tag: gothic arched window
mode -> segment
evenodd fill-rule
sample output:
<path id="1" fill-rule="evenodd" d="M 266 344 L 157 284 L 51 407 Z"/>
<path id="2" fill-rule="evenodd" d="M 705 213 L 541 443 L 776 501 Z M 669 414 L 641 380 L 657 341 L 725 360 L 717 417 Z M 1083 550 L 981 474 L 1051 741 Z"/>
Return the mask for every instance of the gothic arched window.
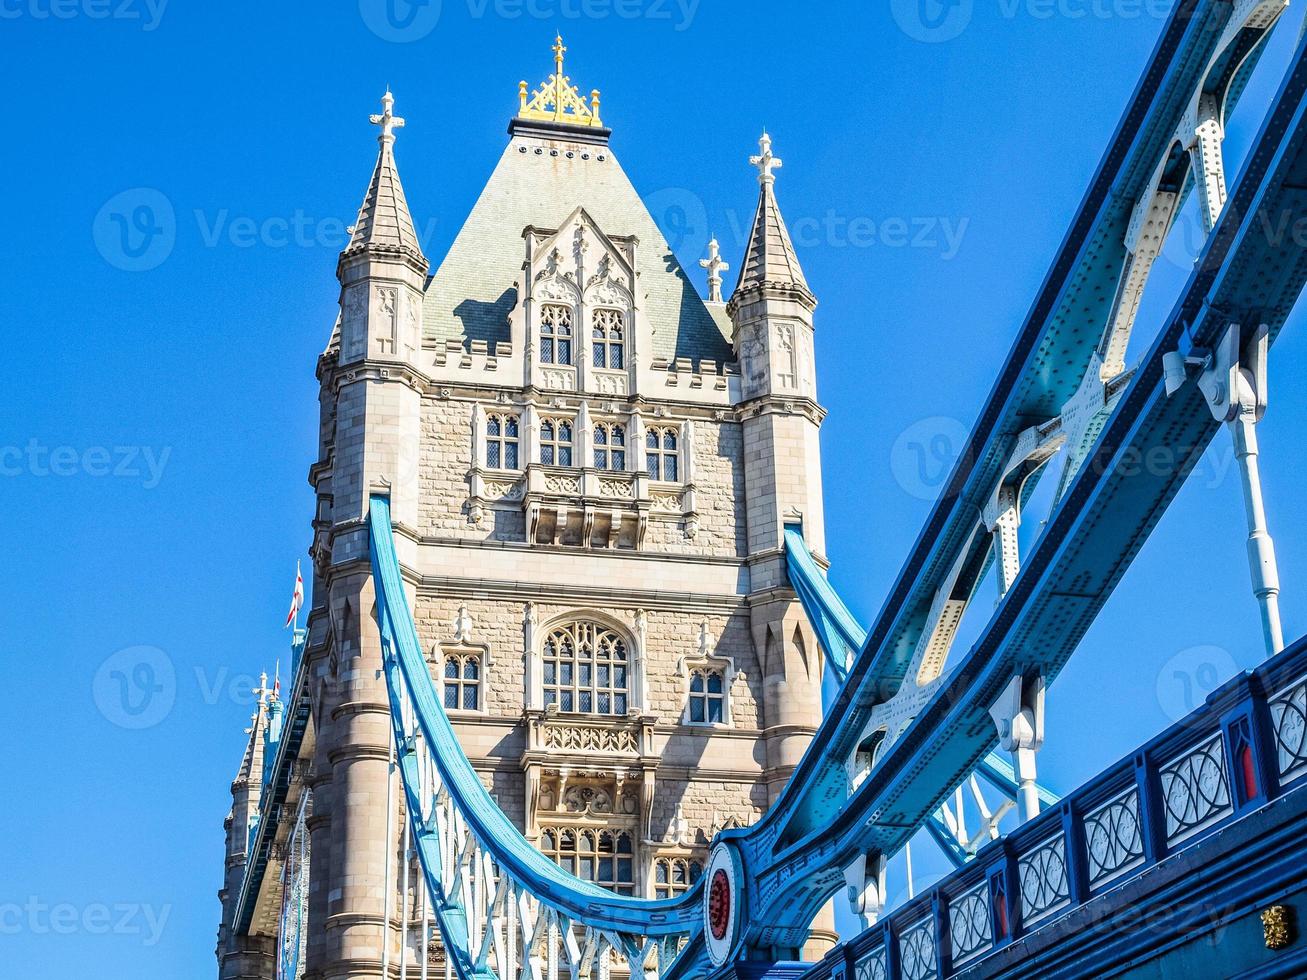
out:
<path id="1" fill-rule="evenodd" d="M 516 470 L 519 466 L 520 419 L 516 414 L 490 414 L 486 420 L 486 456 L 485 465 L 490 468 Z"/>
<path id="2" fill-rule="evenodd" d="M 445 709 L 480 710 L 480 701 L 481 664 L 479 656 L 473 655 L 461 656 L 453 654 L 446 656 L 443 674 L 444 704 Z"/>
<path id="3" fill-rule="evenodd" d="M 699 861 L 685 858 L 656 858 L 654 864 L 654 876 L 655 898 L 660 899 L 670 898 L 685 893 L 697 882 L 702 873 L 702 866 Z"/>
<path id="4" fill-rule="evenodd" d="M 593 310 L 592 319 L 592 363 L 595 368 L 623 369 L 624 363 L 625 318 L 623 312 L 613 309 L 602 308 Z"/>
<path id="5" fill-rule="evenodd" d="M 573 361 L 572 357 L 573 337 L 573 311 L 571 306 L 552 304 L 546 304 L 541 307 L 540 320 L 540 362 L 546 364 L 572 365 Z"/>
<path id="6" fill-rule="evenodd" d="M 677 429 L 672 427 L 646 429 L 646 461 L 648 474 L 651 479 L 670 482 L 679 480 L 679 435 Z"/>
<path id="7" fill-rule="evenodd" d="M 557 705 L 559 711 L 608 715 L 626 715 L 629 702 L 629 656 L 626 642 L 612 630 L 593 622 L 575 622 L 554 628 L 546 637 L 542 653 L 544 705 Z"/>
<path id="8" fill-rule="evenodd" d="M 713 669 L 695 669 L 690 674 L 689 719 L 691 723 L 717 724 L 724 722 L 725 696 L 724 675 L 722 671 Z"/>
<path id="9" fill-rule="evenodd" d="M 632 836 L 629 832 L 558 827 L 548 827 L 541 830 L 538 843 L 539 850 L 576 877 L 606 887 L 620 894 L 632 895 L 634 883 L 634 853 Z"/>
<path id="10" fill-rule="evenodd" d="M 540 462 L 547 465 L 572 466 L 573 434 L 573 425 L 570 420 L 549 418 L 542 421 L 540 427 Z"/>
<path id="11" fill-rule="evenodd" d="M 597 469 L 623 471 L 626 467 L 626 439 L 624 426 L 617 423 L 597 423 L 594 427 L 594 465 Z"/>

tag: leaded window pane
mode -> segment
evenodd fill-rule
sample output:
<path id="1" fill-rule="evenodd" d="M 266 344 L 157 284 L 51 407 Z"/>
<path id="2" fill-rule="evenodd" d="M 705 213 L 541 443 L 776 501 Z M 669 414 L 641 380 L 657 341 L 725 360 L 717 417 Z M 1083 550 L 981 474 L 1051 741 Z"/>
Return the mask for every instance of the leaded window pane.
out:
<path id="1" fill-rule="evenodd" d="M 626 648 L 624 640 L 609 629 L 594 623 L 576 622 L 551 630 L 542 647 L 543 684 L 548 703 L 558 703 L 560 710 L 605 714 L 625 714 L 628 701 L 627 686 Z"/>

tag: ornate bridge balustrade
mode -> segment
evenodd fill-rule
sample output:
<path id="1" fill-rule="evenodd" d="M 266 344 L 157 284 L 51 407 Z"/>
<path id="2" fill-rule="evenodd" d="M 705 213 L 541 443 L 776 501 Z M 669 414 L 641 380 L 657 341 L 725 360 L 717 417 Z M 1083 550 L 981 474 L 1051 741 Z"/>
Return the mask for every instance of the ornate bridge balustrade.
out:
<path id="1" fill-rule="evenodd" d="M 1307 799 L 1307 641 L 1306 637 L 1252 673 L 1238 676 L 1211 694 L 1205 705 L 1032 821 L 980 850 L 975 861 L 936 884 L 854 939 L 835 948 L 803 980 L 933 980 L 965 973 L 973 968 L 988 976 L 985 959 L 1108 891 L 1115 889 L 1288 794 Z"/>

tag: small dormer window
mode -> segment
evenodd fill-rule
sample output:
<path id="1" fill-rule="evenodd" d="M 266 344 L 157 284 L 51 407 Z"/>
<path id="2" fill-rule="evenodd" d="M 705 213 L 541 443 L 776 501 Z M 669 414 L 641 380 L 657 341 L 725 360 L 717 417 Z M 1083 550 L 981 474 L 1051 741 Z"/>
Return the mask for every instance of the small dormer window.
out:
<path id="1" fill-rule="evenodd" d="M 542 305 L 540 317 L 540 363 L 548 364 L 571 365 L 573 361 L 573 311 L 571 306 L 552 304 Z"/>
<path id="2" fill-rule="evenodd" d="M 625 317 L 620 310 L 601 308 L 593 311 L 592 330 L 592 363 L 595 368 L 624 369 Z"/>

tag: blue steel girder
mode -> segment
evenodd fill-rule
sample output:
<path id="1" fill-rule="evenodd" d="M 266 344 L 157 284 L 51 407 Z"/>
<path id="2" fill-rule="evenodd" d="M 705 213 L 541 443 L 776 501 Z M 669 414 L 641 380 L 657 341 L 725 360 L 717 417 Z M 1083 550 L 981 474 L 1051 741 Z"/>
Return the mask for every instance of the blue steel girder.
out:
<path id="1" fill-rule="evenodd" d="M 937 593 L 965 552 L 975 552 L 979 560 L 969 562 L 966 582 L 960 583 L 959 598 L 968 599 L 989 561 L 988 542 L 977 535 L 981 512 L 1003 478 L 1015 440 L 1034 423 L 1055 417 L 1080 384 L 1098 343 L 1127 254 L 1124 237 L 1133 209 L 1170 151 L 1174 135 L 1190 104 L 1208 81 L 1208 69 L 1236 6 L 1221 0 L 1191 0 L 1176 5 L 1116 132 L 950 476 L 910 554 L 869 631 L 869 640 L 850 668 L 849 679 L 830 708 L 825 726 L 830 747 L 807 754 L 763 824 L 784 826 L 780 835 L 792 840 L 820 826 L 846 793 L 843 762 L 853 754 L 872 709 L 897 690 L 911 661 Z M 1243 71 L 1250 69 L 1257 46 L 1240 58 Z M 1033 477 L 1023 492 L 1033 491 Z"/>
<path id="2" fill-rule="evenodd" d="M 1307 280 L 1307 246 L 1273 233 L 1307 218 L 1307 45 L 1302 44 L 1218 223 L 1184 291 L 1107 424 L 1094 451 L 1058 506 L 1027 562 L 967 657 L 954 668 L 928 705 L 844 805 L 829 812 L 823 825 L 790 838 L 780 836 L 778 821 L 722 835 L 742 851 L 751 876 L 750 908 L 741 938 L 746 951 L 763 954 L 790 949 L 797 922 L 808 922 L 841 883 L 838 870 L 862 854 L 896 851 L 938 806 L 944 792 L 977 766 L 994 740 L 988 710 L 1014 675 L 1037 672 L 1051 680 L 1063 666 L 1220 426 L 1192 380 L 1168 398 L 1165 391 L 1162 357 L 1173 350 L 1189 355 L 1211 348 L 1233 323 L 1246 344 L 1263 325 L 1273 342 Z M 833 768 L 845 758 L 830 717 L 808 752 Z M 859 681 L 854 672 L 845 693 Z"/>
<path id="3" fill-rule="evenodd" d="M 784 536 L 788 578 L 818 636 L 827 664 L 841 684 L 846 679 L 849 659 L 861 650 L 866 641 L 867 633 L 827 578 L 803 537 L 801 523 L 786 525 Z M 1018 793 L 1018 783 L 1012 766 L 992 751 L 977 768 L 976 773 L 1008 799 L 1016 801 Z M 924 827 L 951 862 L 960 867 L 970 856 L 939 814 L 934 814 Z M 1043 806 L 1055 804 L 1059 798 L 1041 786 L 1037 786 L 1037 792 Z"/>
<path id="4" fill-rule="evenodd" d="M 264 785 L 260 796 L 259 819 L 248 854 L 247 865 L 237 902 L 234 929 L 237 934 L 246 934 L 251 927 L 261 892 L 267 880 L 267 873 L 278 831 L 285 819 L 285 803 L 291 787 L 293 766 L 300 756 L 301 747 L 311 719 L 311 705 L 305 672 L 299 668 L 291 682 L 286 722 L 270 769 L 271 775 Z"/>
<path id="5" fill-rule="evenodd" d="M 698 887 L 676 900 L 646 900 L 622 896 L 570 874 L 527 841 L 486 790 L 465 754 L 436 694 L 404 590 L 402 573 L 394 547 L 388 497 L 373 495 L 370 505 L 369 528 L 372 569 L 384 649 L 388 651 L 387 675 L 393 700 L 400 675 L 414 701 L 421 734 L 430 747 L 444 785 L 455 799 L 459 815 L 482 846 L 494 848 L 494 859 L 501 873 L 510 877 L 546 904 L 577 922 L 588 923 L 601 917 L 608 928 L 652 935 L 693 933 L 701 927 Z M 405 785 L 416 820 L 422 804 L 406 774 Z M 411 747 L 404 744 L 405 734 L 399 730 L 401 770 L 408 766 Z M 414 831 L 419 844 L 428 829 L 415 824 Z"/>

